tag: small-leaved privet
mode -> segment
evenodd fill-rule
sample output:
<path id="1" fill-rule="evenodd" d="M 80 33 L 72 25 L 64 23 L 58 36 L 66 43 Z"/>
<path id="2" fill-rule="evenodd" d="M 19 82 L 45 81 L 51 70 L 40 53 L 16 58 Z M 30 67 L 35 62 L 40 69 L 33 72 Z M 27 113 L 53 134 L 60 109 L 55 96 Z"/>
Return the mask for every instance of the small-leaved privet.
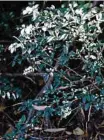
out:
<path id="1" fill-rule="evenodd" d="M 96 7 L 90 8 L 85 5 L 81 6 L 76 2 L 68 2 L 67 6 L 64 5 L 56 10 L 55 6 L 48 7 L 41 11 L 39 11 L 39 5 L 29 6 L 22 12 L 23 16 L 31 17 L 31 24 L 23 24 L 20 28 L 20 33 L 19 37 L 14 37 L 17 41 L 9 46 L 10 53 L 16 52 L 19 47 L 22 51 L 22 58 L 21 63 L 25 59 L 29 62 L 30 66 L 28 68 L 24 69 L 23 74 L 29 74 L 24 72 L 29 69 L 32 69 L 34 73 L 45 73 L 44 79 L 47 78 L 46 85 L 50 77 L 52 78 L 50 83 L 44 90 L 42 96 L 38 96 L 38 92 L 35 98 L 32 100 L 38 105 L 44 105 L 51 106 L 46 108 L 46 113 L 40 114 L 49 117 L 53 114 L 62 117 L 60 118 L 66 117 L 71 114 L 71 106 L 77 102 L 79 106 L 87 110 L 88 110 L 91 105 L 97 109 L 102 109 L 104 100 L 104 82 L 103 78 L 104 72 L 103 74 L 104 62 L 104 39 L 100 36 L 104 34 L 104 29 L 102 26 L 104 23 L 104 5 L 100 5 L 100 8 Z M 18 61 L 14 62 L 18 64 Z"/>

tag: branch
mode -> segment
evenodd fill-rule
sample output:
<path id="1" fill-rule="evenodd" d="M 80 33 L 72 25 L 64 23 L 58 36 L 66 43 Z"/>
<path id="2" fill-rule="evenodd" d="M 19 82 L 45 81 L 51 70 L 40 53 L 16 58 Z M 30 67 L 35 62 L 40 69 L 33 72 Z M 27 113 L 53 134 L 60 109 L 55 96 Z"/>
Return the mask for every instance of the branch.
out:
<path id="1" fill-rule="evenodd" d="M 38 76 L 42 76 L 47 73 L 29 73 L 25 75 L 22 73 L 0 73 L 0 76 L 4 76 L 13 77 L 22 77 L 31 76 L 29 77 Z"/>
<path id="2" fill-rule="evenodd" d="M 48 89 L 51 84 L 53 80 L 54 72 L 50 72 L 48 81 L 47 82 L 45 85 L 37 95 L 35 99 L 39 97 L 42 97 L 43 96 L 45 91 Z M 59 60 L 57 60 L 55 65 L 53 69 L 56 71 L 59 65 Z"/>
<path id="3" fill-rule="evenodd" d="M 0 44 L 9 44 L 13 43 L 13 41 L 5 40 L 0 40 Z"/>
<path id="4" fill-rule="evenodd" d="M 15 77 L 24 77 L 30 81 L 34 84 L 36 85 L 35 81 L 30 77 L 38 76 L 42 76 L 42 78 L 45 73 L 29 73 L 25 75 L 22 73 L 13 73 L 15 74 L 9 73 L 0 73 L 0 76 Z"/>

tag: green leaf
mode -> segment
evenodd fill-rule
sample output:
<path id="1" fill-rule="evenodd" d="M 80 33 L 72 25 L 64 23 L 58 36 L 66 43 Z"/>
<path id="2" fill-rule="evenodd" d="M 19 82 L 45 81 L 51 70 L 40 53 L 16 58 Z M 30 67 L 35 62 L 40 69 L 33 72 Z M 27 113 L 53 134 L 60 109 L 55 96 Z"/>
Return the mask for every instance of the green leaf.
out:
<path id="1" fill-rule="evenodd" d="M 47 38 L 47 43 L 51 42 L 54 38 L 55 37 L 51 36 Z"/>
<path id="2" fill-rule="evenodd" d="M 86 97 L 85 95 L 82 99 L 82 102 L 85 103 L 86 103 Z"/>
<path id="3" fill-rule="evenodd" d="M 98 85 L 101 84 L 102 80 L 103 79 L 99 76 L 96 76 L 96 81 Z"/>
<path id="4" fill-rule="evenodd" d="M 47 107 L 44 113 L 44 116 L 48 118 L 49 117 L 53 115 L 53 113 L 54 109 L 52 108 Z"/>
<path id="5" fill-rule="evenodd" d="M 90 94 L 92 95 L 90 95 L 91 101 L 92 102 L 96 101 L 95 100 L 95 95 Z"/>
<path id="6" fill-rule="evenodd" d="M 19 123 L 21 123 L 21 124 L 25 122 L 26 120 L 26 116 L 24 115 L 22 115 L 21 120 L 20 118 Z"/>
<path id="7" fill-rule="evenodd" d="M 90 106 L 90 104 L 88 103 L 86 104 L 85 105 L 85 111 L 89 111 L 88 110 Z"/>
<path id="8" fill-rule="evenodd" d="M 12 67 L 14 67 L 16 63 L 15 59 L 12 63 Z"/>
<path id="9" fill-rule="evenodd" d="M 104 89 L 102 89 L 100 93 L 103 95 L 104 95 Z"/>
<path id="10" fill-rule="evenodd" d="M 91 98 L 89 94 L 86 96 L 87 101 L 90 102 Z"/>

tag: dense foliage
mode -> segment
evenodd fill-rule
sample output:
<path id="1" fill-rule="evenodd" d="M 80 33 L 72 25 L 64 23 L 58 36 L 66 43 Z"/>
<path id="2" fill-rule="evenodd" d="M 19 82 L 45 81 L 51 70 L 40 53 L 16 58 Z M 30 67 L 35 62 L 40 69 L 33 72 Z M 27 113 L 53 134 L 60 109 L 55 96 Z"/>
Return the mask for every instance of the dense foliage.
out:
<path id="1" fill-rule="evenodd" d="M 14 36 L 16 41 L 7 48 L 8 55 L 11 63 L 8 64 L 9 59 L 6 63 L 4 58 L 1 58 L 4 65 L 9 65 L 10 69 L 1 69 L 0 74 L 0 90 L 1 98 L 10 100 L 11 102 L 15 102 L 17 103 L 12 105 L 12 109 L 18 114 L 19 112 L 19 118 L 15 124 L 15 126 L 11 120 L 12 128 L 12 132 L 5 135 L 6 139 L 11 139 L 16 137 L 20 140 L 25 139 L 28 137 L 31 139 L 37 137 L 37 133 L 35 131 L 34 136 L 27 135 L 29 129 L 34 127 L 34 128 L 39 130 L 43 129 L 46 133 L 45 136 L 49 137 L 48 136 L 47 132 L 52 132 L 52 128 L 65 127 L 58 131 L 61 131 L 69 125 L 70 121 L 69 119 L 64 125 L 61 125 L 61 122 L 73 114 L 74 111 L 84 110 L 85 112 L 89 112 L 92 108 L 96 113 L 96 110 L 103 110 L 104 108 L 104 64 L 104 37 L 103 39 L 104 31 L 104 6 L 103 4 L 98 7 L 90 7 L 90 3 L 80 3 L 71 1 L 64 4 L 59 8 L 55 8 L 55 6 L 47 7 L 41 11 L 39 10 L 39 6 L 33 4 L 27 7 L 22 11 L 22 15 L 28 18 L 26 23 L 22 24 L 22 26 L 18 28 L 20 34 L 18 37 Z M 43 130 L 39 134 L 42 138 L 44 135 Z M 0 51 L 4 53 L 5 51 L 1 45 Z M 87 131 L 87 126 L 82 126 L 82 130 L 83 129 Z M 1 107 L 0 110 L 3 111 L 7 108 Z M 89 118 L 85 123 L 89 121 Z"/>

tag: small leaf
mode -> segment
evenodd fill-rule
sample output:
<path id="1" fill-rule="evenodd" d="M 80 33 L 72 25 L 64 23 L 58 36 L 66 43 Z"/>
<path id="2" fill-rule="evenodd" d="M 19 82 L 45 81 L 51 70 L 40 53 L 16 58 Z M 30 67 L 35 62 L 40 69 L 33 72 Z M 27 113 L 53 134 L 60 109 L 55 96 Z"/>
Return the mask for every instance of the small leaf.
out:
<path id="1" fill-rule="evenodd" d="M 85 95 L 82 99 L 82 102 L 85 103 L 86 103 L 86 97 Z"/>
<path id="2" fill-rule="evenodd" d="M 47 38 L 47 43 L 51 42 L 51 41 L 55 38 L 51 36 Z"/>
<path id="3" fill-rule="evenodd" d="M 73 130 L 73 134 L 76 135 L 84 135 L 84 132 L 81 128 L 77 127 L 77 128 Z"/>
<path id="4" fill-rule="evenodd" d="M 90 102 L 91 98 L 89 94 L 86 96 L 87 101 Z"/>
<path id="5" fill-rule="evenodd" d="M 24 114 L 21 119 L 20 118 L 19 123 L 24 123 L 26 120 L 26 116 Z"/>
<path id="6" fill-rule="evenodd" d="M 104 95 L 104 89 L 102 89 L 101 92 L 102 95 Z"/>
<path id="7" fill-rule="evenodd" d="M 69 131 L 66 131 L 67 136 L 68 135 L 71 135 L 73 133 Z"/>
<path id="8" fill-rule="evenodd" d="M 66 38 L 68 36 L 66 34 L 62 34 L 64 35 L 60 36 L 59 40 L 62 40 Z"/>
<path id="9" fill-rule="evenodd" d="M 103 79 L 99 76 L 96 76 L 96 81 L 98 85 L 101 84 L 102 80 Z"/>
<path id="10" fill-rule="evenodd" d="M 14 60 L 12 63 L 12 67 L 14 67 L 16 63 Z"/>
<path id="11" fill-rule="evenodd" d="M 5 93 L 7 94 L 8 99 L 10 99 L 10 92 Z"/>
<path id="12" fill-rule="evenodd" d="M 89 109 L 90 105 L 88 102 L 86 105 L 85 103 L 85 111 L 87 111 Z"/>

